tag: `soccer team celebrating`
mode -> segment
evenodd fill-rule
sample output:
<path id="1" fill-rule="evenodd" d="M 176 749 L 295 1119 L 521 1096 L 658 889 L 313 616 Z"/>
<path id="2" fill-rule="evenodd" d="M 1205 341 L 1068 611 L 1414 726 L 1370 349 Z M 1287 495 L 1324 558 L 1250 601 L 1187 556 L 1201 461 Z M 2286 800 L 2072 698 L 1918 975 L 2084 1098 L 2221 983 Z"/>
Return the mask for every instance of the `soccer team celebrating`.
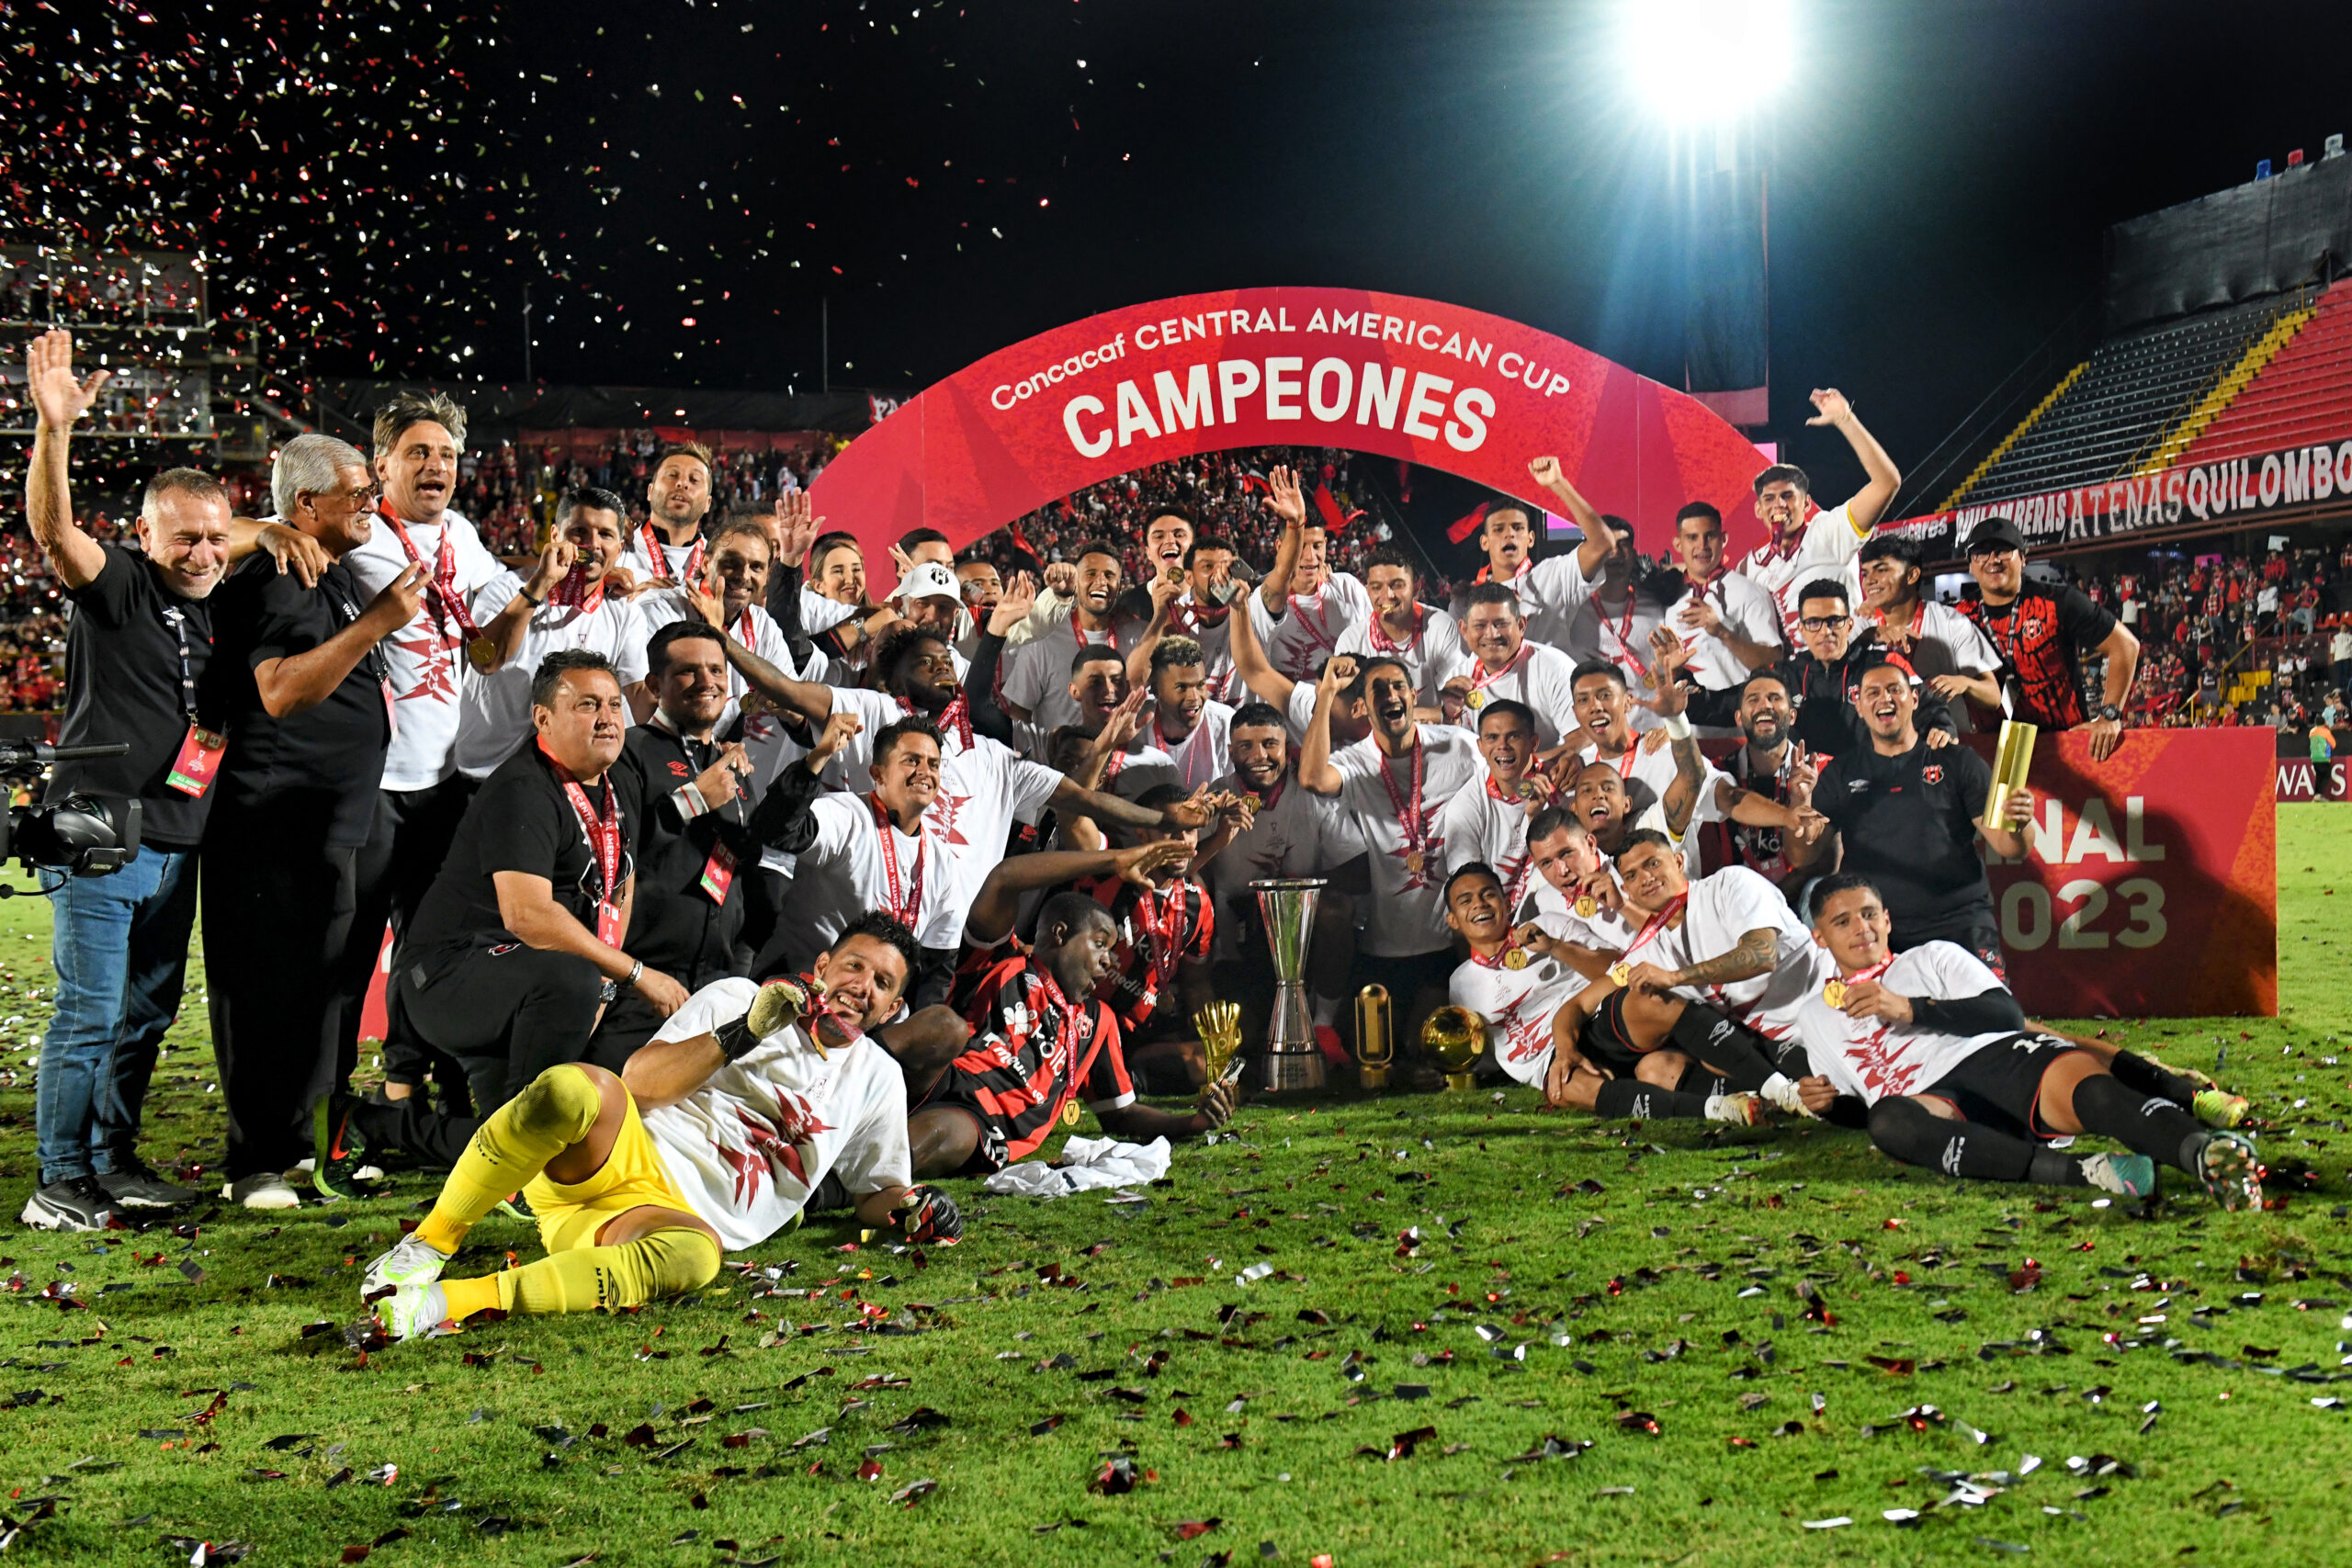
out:
<path id="1" fill-rule="evenodd" d="M 1090 1111 L 1117 1139 L 1198 1136 L 1233 1115 L 1237 1080 L 1211 1072 L 1195 1015 L 1212 998 L 1238 1003 L 1246 1043 L 1262 1040 L 1277 982 L 1252 882 L 1323 881 L 1304 977 L 1318 1033 L 1341 1051 L 1363 985 L 1388 988 L 1411 1081 L 1434 1080 L 1414 1045 L 1438 1009 L 1467 1009 L 1487 1041 L 1480 1072 L 1539 1089 L 1547 1106 L 1619 1120 L 1815 1118 L 1862 1130 L 1890 1156 L 1956 1176 L 2150 1193 L 2169 1164 L 2233 1209 L 2262 1197 L 2245 1101 L 2206 1080 L 2030 1022 L 2008 988 L 1983 853 L 2021 855 L 2033 808 L 1958 738 L 2007 714 L 2116 745 L 2138 646 L 2096 604 L 2027 576 L 2022 538 L 1996 517 L 1964 541 L 1980 595 L 1955 607 L 1928 601 L 1917 546 L 1874 528 L 1899 477 L 1838 391 L 1812 395 L 1868 476 L 1852 499 L 1818 510 L 1803 470 L 1779 463 L 1754 482 L 1767 543 L 1734 562 L 1713 506 L 1681 508 L 1669 568 L 1654 568 L 1545 455 L 1528 472 L 1580 536 L 1539 556 L 1540 511 L 1498 496 L 1478 523 L 1487 565 L 1446 606 L 1426 602 L 1412 557 L 1385 547 L 1346 573 L 1288 468 L 1263 476 L 1280 547 L 1258 570 L 1170 505 L 1142 533 L 1018 564 L 920 529 L 891 546 L 897 588 L 871 600 L 861 546 L 789 491 L 770 509 L 713 516 L 709 455 L 682 445 L 653 468 L 643 525 L 608 491 L 567 492 L 538 558 L 502 563 L 448 505 L 466 435 L 463 410 L 438 394 L 401 394 L 377 412 L 369 453 L 322 433 L 289 439 L 274 459 L 270 519 L 238 518 L 211 477 L 174 468 L 149 484 L 133 549 L 93 539 L 73 523 L 66 447 L 104 373 L 78 378 L 62 332 L 27 350 L 39 431 L 27 489 L 31 530 L 74 604 L 63 742 L 126 743 L 123 757 L 59 764 L 51 792 L 111 791 L 146 805 L 145 875 L 65 879 L 56 905 L 60 1010 L 41 1062 L 35 1225 L 85 1229 L 194 1198 L 138 1158 L 139 1110 L 199 919 L 228 1122 L 223 1197 L 256 1209 L 293 1207 L 298 1166 L 323 1198 L 362 1193 L 391 1154 L 448 1173 L 428 1216 L 368 1269 L 363 1290 L 392 1337 L 441 1333 L 480 1313 L 615 1309 L 691 1290 L 806 1213 L 842 1209 L 920 1245 L 955 1242 L 963 1221 L 942 1179 L 989 1177 Z M 442 1277 L 471 1224 L 501 1207 L 535 1218 L 546 1256 L 490 1276 Z M 382 1084 L 353 1093 L 362 1000 L 380 961 L 387 976 Z M 2086 712 L 2077 658 L 2106 656 L 2106 704 Z M 2082 1133 L 2128 1152 L 2075 1153 Z"/>

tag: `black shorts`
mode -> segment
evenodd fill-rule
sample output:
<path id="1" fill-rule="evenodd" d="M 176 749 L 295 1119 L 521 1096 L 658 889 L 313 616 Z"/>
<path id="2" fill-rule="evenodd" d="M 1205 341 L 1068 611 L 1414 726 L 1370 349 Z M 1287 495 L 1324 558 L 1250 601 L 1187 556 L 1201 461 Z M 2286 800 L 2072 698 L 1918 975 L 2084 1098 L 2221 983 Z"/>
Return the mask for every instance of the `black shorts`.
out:
<path id="1" fill-rule="evenodd" d="M 1625 992 L 1618 989 L 1605 998 L 1599 1012 L 1586 1021 L 1578 1038 L 1578 1054 L 1590 1065 L 1616 1078 L 1634 1078 L 1644 1056 L 1652 1054 L 1634 1048 L 1623 1023 L 1621 1008 Z M 1713 1093 L 1722 1079 L 1697 1060 L 1692 1058 L 1674 1087 L 1678 1091 Z M 1669 1043 L 1656 1049 L 1679 1050 Z"/>
<path id="2" fill-rule="evenodd" d="M 2060 1135 L 2041 1128 L 2035 1111 L 2043 1074 L 2065 1053 L 2081 1049 L 2071 1043 L 2035 1032 L 2027 1032 L 1980 1049 L 1936 1083 L 1913 1092 L 1914 1096 L 1941 1099 L 1953 1106 L 1966 1121 L 2019 1136 L 2043 1141 Z"/>
<path id="3" fill-rule="evenodd" d="M 910 1109 L 910 1114 L 942 1107 L 967 1112 L 977 1124 L 978 1136 L 973 1153 L 964 1165 L 950 1174 L 959 1178 L 983 1179 L 1004 1168 L 1009 1162 L 1009 1140 L 1006 1128 L 996 1115 L 985 1109 L 968 1090 L 965 1080 L 951 1068 L 943 1074 L 931 1093 Z"/>

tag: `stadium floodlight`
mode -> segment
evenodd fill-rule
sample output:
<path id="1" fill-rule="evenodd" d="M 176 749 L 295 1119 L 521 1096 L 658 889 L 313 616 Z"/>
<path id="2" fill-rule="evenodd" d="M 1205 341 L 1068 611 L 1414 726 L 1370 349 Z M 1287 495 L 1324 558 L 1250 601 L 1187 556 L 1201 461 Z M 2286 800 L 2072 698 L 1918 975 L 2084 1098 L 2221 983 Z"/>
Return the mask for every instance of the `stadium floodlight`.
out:
<path id="1" fill-rule="evenodd" d="M 1792 71 L 1793 43 L 1790 0 L 1626 0 L 1620 12 L 1624 68 L 1639 97 L 1660 116 L 1675 122 L 1725 119 L 1755 107 L 1785 83 Z"/>

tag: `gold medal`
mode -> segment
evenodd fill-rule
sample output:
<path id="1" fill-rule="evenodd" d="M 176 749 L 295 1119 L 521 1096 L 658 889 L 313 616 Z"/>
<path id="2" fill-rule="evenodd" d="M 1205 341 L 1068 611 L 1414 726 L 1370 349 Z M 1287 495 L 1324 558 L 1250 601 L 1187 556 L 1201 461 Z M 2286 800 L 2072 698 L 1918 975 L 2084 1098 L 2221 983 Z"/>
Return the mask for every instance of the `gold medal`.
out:
<path id="1" fill-rule="evenodd" d="M 468 654 L 469 660 L 478 671 L 488 673 L 498 663 L 498 650 L 495 643 L 486 636 L 473 639 L 468 645 Z"/>
<path id="2" fill-rule="evenodd" d="M 1658 677 L 1652 671 L 1645 670 L 1641 672 L 1641 684 L 1645 688 L 1655 688 L 1658 683 Z"/>
<path id="3" fill-rule="evenodd" d="M 1080 1115 L 1080 1108 L 1074 1097 L 1065 1101 L 1059 1120 L 1065 1127 L 1074 1128 L 1079 1125 Z"/>
<path id="4" fill-rule="evenodd" d="M 1600 906 L 1597 898 L 1590 895 L 1582 895 L 1576 899 L 1573 908 L 1576 914 L 1580 918 L 1589 919 L 1597 913 Z"/>
<path id="5" fill-rule="evenodd" d="M 1611 967 L 1608 972 L 1608 977 L 1615 984 L 1622 987 L 1628 984 L 1632 971 L 1631 964 L 1621 961 Z"/>
<path id="6" fill-rule="evenodd" d="M 1514 971 L 1526 969 L 1529 962 L 1529 954 L 1524 948 L 1514 946 L 1506 952 L 1501 960 L 1505 968 Z"/>
<path id="7" fill-rule="evenodd" d="M 1425 857 L 1421 851 L 1410 851 L 1404 856 L 1404 863 L 1408 874 L 1421 874 L 1425 864 Z"/>
<path id="8" fill-rule="evenodd" d="M 1532 779 L 1521 781 L 1518 787 L 1517 793 L 1520 799 L 1526 802 L 1537 802 L 1543 797 L 1540 786 Z"/>
<path id="9" fill-rule="evenodd" d="M 1475 711 L 1483 707 L 1487 699 L 1486 693 L 1482 690 L 1474 688 L 1464 694 L 1464 701 L 1465 706 Z"/>
<path id="10" fill-rule="evenodd" d="M 1834 978 L 1826 983 L 1823 992 L 1824 999 L 1832 1010 L 1842 1010 L 1847 1000 L 1848 987 L 1845 980 Z"/>

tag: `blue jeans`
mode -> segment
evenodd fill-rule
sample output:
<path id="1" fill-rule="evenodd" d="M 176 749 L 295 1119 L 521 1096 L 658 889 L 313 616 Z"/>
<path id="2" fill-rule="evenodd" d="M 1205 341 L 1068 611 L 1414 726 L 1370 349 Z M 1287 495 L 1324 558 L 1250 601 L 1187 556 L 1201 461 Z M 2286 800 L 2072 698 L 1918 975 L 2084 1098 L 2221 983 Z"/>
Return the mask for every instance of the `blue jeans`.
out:
<path id="1" fill-rule="evenodd" d="M 41 1184 L 114 1170 L 134 1159 L 143 1104 L 161 1043 L 179 1007 L 197 899 L 196 852 L 147 845 L 119 871 L 106 876 L 65 878 L 49 892 L 53 921 L 53 962 L 58 982 L 54 1016 L 44 1039 L 35 1099 Z"/>

